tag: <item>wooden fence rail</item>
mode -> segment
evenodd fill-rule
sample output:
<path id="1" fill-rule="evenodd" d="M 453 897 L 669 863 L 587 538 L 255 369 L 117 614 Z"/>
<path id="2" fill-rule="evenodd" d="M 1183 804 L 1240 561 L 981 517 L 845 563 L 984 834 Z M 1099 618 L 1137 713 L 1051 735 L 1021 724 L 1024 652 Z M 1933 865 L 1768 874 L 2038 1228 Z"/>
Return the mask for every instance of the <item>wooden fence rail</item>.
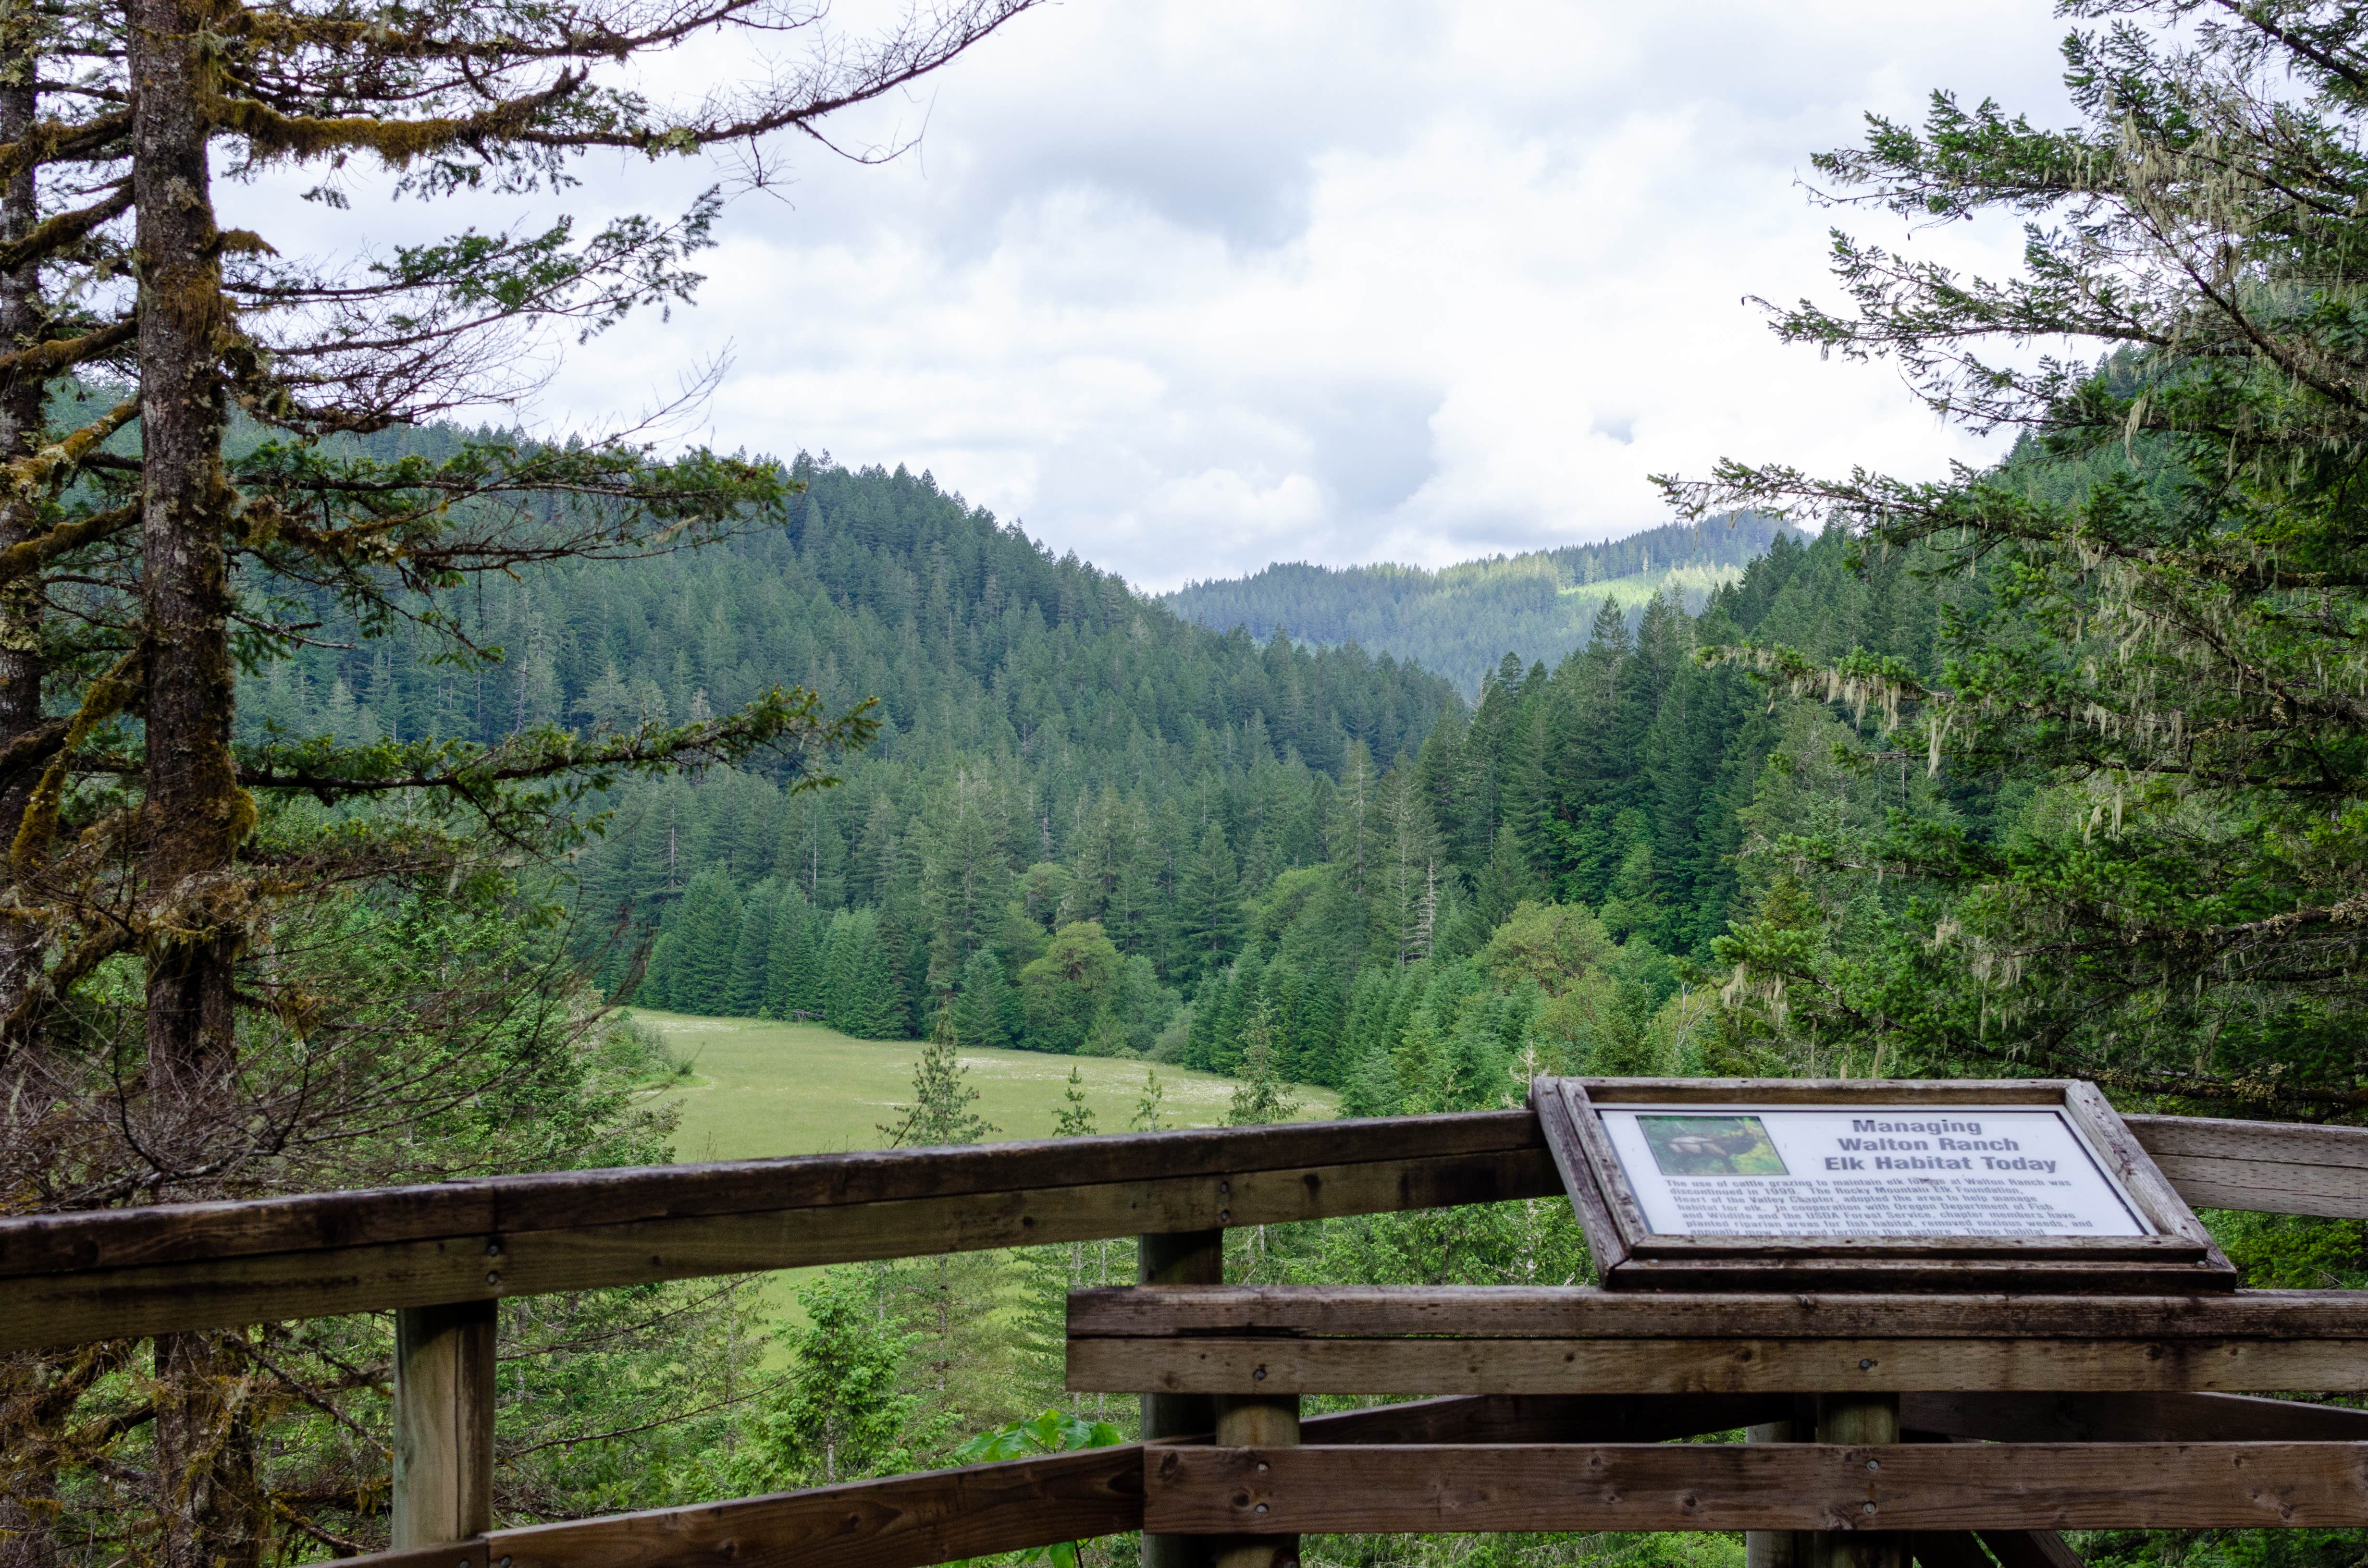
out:
<path id="1" fill-rule="evenodd" d="M 0 1221 L 0 1351 L 175 1331 L 890 1257 L 1273 1223 L 1560 1194 L 1559 1180 L 1527 1110 L 1411 1119 L 1204 1131 L 498 1178 L 427 1187 Z"/>
<path id="2" fill-rule="evenodd" d="M 680 1509 L 488 1532 L 493 1302 L 514 1296 L 879 1258 L 1126 1236 L 1169 1237 L 1196 1256 L 1224 1228 L 1560 1195 L 1564 1191 L 1533 1114 L 1526 1110 L 517 1176 L 407 1187 L 0 1221 L 0 1352 L 393 1308 L 398 1312 L 396 1551 L 384 1568 L 744 1565 L 820 1556 L 852 1568 L 899 1568 L 1143 1525 L 1144 1452 L 1113 1449 Z M 2368 1220 L 2368 1131 L 2133 1116 L 2127 1123 L 2181 1195 L 2197 1206 Z M 1720 1404 L 1591 1404 L 1490 1398 L 1440 1400 L 1306 1422 L 1305 1443 L 1633 1443 L 1759 1420 L 1771 1379 L 1750 1377 Z M 2098 1403 L 1987 1405 L 1970 1391 L 1926 1416 L 1941 1435 L 2012 1418 L 2040 1438 L 2100 1416 Z M 2112 1405 L 2131 1435 L 2164 1436 L 2163 1421 L 2201 1419 L 2192 1404 Z M 2368 1342 L 2314 1323 L 2290 1356 L 2361 1357 Z M 2115 1386 L 2255 1387 L 2245 1376 Z M 2298 1435 L 2274 1415 L 2253 1418 L 2264 1437 Z M 2358 1434 L 2340 1421 L 2309 1438 L 2347 1443 Z M 2159 1402 L 2214 1396 L 2157 1392 L 2110 1397 Z"/>

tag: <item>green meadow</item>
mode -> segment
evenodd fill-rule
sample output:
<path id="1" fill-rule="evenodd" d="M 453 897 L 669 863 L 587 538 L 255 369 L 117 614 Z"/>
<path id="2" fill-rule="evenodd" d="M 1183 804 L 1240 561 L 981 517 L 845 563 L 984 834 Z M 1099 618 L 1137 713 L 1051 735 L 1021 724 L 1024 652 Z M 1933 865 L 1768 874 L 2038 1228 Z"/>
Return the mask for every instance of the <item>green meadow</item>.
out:
<path id="1" fill-rule="evenodd" d="M 673 1142 L 677 1161 L 697 1162 L 842 1152 L 887 1146 L 881 1124 L 893 1122 L 910 1100 L 912 1074 L 920 1041 L 864 1041 L 818 1025 L 679 1015 L 637 1007 L 632 1017 L 661 1032 L 677 1057 L 690 1065 L 690 1077 L 661 1094 L 681 1108 Z M 1070 1070 L 1077 1068 L 1100 1131 L 1125 1131 L 1144 1088 L 1147 1064 L 1142 1062 L 983 1049 L 962 1053 L 970 1081 L 981 1093 L 975 1108 L 996 1127 L 996 1141 L 1050 1136 Z M 1159 1065 L 1163 1126 L 1222 1125 L 1233 1091 L 1232 1079 Z M 768 1275 L 760 1287 L 768 1318 L 797 1313 L 794 1294 L 803 1269 Z M 1300 1086 L 1301 1119 L 1327 1119 L 1337 1114 L 1337 1095 Z"/>
<path id="2" fill-rule="evenodd" d="M 685 1085 L 663 1091 L 681 1112 L 674 1141 L 677 1160 L 689 1162 L 818 1153 L 885 1147 L 882 1125 L 894 1120 L 911 1098 L 911 1080 L 919 1041 L 860 1040 L 818 1025 L 689 1016 L 636 1008 L 632 1016 L 659 1031 L 692 1073 Z M 996 1127 L 996 1141 L 1051 1136 L 1069 1072 L 1077 1069 L 1101 1132 L 1125 1131 L 1145 1084 L 1145 1062 L 1037 1052 L 984 1050 L 962 1053 L 970 1080 L 981 1094 L 976 1108 Z M 1170 1127 L 1222 1125 L 1235 1085 L 1229 1078 L 1163 1065 L 1156 1069 L 1164 1095 L 1162 1122 Z M 1326 1090 L 1300 1088 L 1302 1119 L 1326 1119 L 1337 1112 L 1337 1096 Z"/>

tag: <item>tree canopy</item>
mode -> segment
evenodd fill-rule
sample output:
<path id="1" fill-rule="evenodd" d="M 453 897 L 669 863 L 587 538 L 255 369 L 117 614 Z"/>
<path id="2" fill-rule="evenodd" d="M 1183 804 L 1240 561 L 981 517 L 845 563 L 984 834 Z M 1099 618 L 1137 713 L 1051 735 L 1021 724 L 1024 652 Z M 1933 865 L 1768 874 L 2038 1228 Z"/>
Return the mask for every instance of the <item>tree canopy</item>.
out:
<path id="1" fill-rule="evenodd" d="M 2013 461 L 1924 483 L 1862 472 L 1833 479 L 1737 462 L 1670 491 L 1696 513 L 1743 505 L 1837 515 L 1932 579 L 1962 581 L 1937 668 L 1920 671 L 1865 650 L 1835 662 L 1768 642 L 1726 652 L 1796 690 L 1848 699 L 1937 771 L 2018 779 L 2038 790 L 2013 833 L 1984 839 L 1959 824 L 1903 811 L 1871 842 L 1808 833 L 1792 842 L 1803 863 L 1913 880 L 1930 894 L 1881 959 L 1845 957 L 1781 920 L 1762 920 L 1736 943 L 1739 982 L 1839 1036 L 1889 1040 L 1921 1061 L 1998 1062 L 2167 1095 L 2333 1115 L 2368 1107 L 2360 1047 L 2368 913 L 2368 537 L 2359 473 L 2368 415 L 2359 257 L 2368 240 L 2368 21 L 2347 5 L 2079 0 L 2064 55 L 2080 123 L 2049 131 L 1993 103 L 1936 95 L 1920 128 L 1873 117 L 1864 143 L 1816 160 L 1835 199 L 1930 222 L 2011 213 L 2024 222 L 2023 269 L 2004 280 L 1970 277 L 1837 233 L 1833 266 L 1845 302 L 1777 310 L 1782 335 L 1844 357 L 1891 358 L 1944 418 L 2021 432 Z"/>

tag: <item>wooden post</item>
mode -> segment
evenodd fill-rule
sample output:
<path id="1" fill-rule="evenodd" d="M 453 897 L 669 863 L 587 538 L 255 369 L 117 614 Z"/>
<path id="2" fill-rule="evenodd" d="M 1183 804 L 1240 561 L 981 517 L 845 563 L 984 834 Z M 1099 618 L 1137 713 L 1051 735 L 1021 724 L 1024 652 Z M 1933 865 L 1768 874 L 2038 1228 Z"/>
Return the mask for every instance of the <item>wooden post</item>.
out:
<path id="1" fill-rule="evenodd" d="M 1885 1394 L 1821 1395 L 1817 1403 L 1816 1440 L 1821 1443 L 1857 1446 L 1889 1446 L 1900 1442 L 1898 1395 Z M 1904 1541 L 1899 1532 L 1873 1531 L 1816 1531 L 1804 1539 L 1805 1562 L 1797 1568 L 1904 1568 Z"/>
<path id="2" fill-rule="evenodd" d="M 491 1528 L 496 1303 L 489 1300 L 399 1310 L 396 1318 L 392 1535 L 395 1549 L 423 1547 L 480 1536 Z"/>
<path id="3" fill-rule="evenodd" d="M 1142 1235 L 1139 1241 L 1138 1283 L 1142 1285 L 1223 1285 L 1224 1230 Z M 1142 1437 L 1146 1441 L 1211 1432 L 1216 1427 L 1215 1403 L 1211 1395 L 1144 1392 L 1140 1395 Z M 1214 1561 L 1212 1538 L 1145 1534 L 1142 1537 L 1142 1568 L 1206 1568 Z"/>
<path id="4" fill-rule="evenodd" d="M 1798 1532 L 1757 1530 L 1745 1532 L 1746 1568 L 1796 1568 Z M 1795 1422 L 1788 1420 L 1748 1426 L 1746 1430 L 1747 1443 L 1787 1443 L 1797 1441 Z"/>
<path id="5" fill-rule="evenodd" d="M 1296 1395 L 1217 1396 L 1215 1443 L 1222 1448 L 1271 1449 L 1298 1446 L 1300 1439 L 1299 1399 Z M 1292 1535 L 1215 1537 L 1214 1568 L 1300 1568 L 1300 1537 Z"/>

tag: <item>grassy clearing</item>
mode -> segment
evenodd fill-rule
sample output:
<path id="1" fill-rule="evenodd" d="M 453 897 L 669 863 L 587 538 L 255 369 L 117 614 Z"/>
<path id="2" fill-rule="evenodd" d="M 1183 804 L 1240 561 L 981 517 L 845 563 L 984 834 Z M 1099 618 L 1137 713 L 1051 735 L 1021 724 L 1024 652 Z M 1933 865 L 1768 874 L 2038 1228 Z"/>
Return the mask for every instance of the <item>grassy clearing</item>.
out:
<path id="1" fill-rule="evenodd" d="M 821 1026 L 751 1019 L 702 1017 L 635 1008 L 634 1017 L 660 1031 L 695 1074 L 686 1086 L 663 1091 L 681 1110 L 673 1145 L 678 1161 L 695 1162 L 832 1153 L 887 1146 L 879 1125 L 894 1121 L 908 1100 L 918 1041 L 859 1040 Z M 1051 1136 L 1068 1073 L 1077 1067 L 1101 1131 L 1125 1131 L 1144 1083 L 1144 1062 L 1059 1056 L 1029 1051 L 977 1051 L 962 1052 L 980 1110 L 997 1129 L 997 1141 Z M 1159 1067 L 1166 1126 L 1222 1124 L 1235 1085 L 1230 1079 L 1178 1068 Z M 795 1290 L 804 1269 L 767 1275 L 760 1287 L 768 1319 L 796 1315 Z M 1326 1119 L 1337 1115 L 1337 1097 L 1326 1090 L 1297 1089 L 1302 1119 Z"/>
<path id="2" fill-rule="evenodd" d="M 675 1144 L 677 1159 L 689 1162 L 831 1153 L 886 1146 L 880 1124 L 893 1122 L 907 1101 L 918 1042 L 856 1040 L 818 1025 L 695 1017 L 636 1008 L 634 1017 L 661 1031 L 695 1074 L 689 1086 L 666 1092 L 682 1109 Z M 1144 1084 L 1144 1062 L 1006 1051 L 963 1051 L 971 1081 L 980 1093 L 977 1108 L 998 1130 L 997 1140 L 1050 1137 L 1069 1072 L 1078 1068 L 1101 1131 L 1124 1131 Z M 1178 1068 L 1161 1067 L 1166 1125 L 1186 1127 L 1222 1124 L 1234 1086 L 1230 1079 Z M 1323 1119 L 1336 1114 L 1337 1098 L 1326 1090 L 1298 1090 L 1304 1119 Z"/>

